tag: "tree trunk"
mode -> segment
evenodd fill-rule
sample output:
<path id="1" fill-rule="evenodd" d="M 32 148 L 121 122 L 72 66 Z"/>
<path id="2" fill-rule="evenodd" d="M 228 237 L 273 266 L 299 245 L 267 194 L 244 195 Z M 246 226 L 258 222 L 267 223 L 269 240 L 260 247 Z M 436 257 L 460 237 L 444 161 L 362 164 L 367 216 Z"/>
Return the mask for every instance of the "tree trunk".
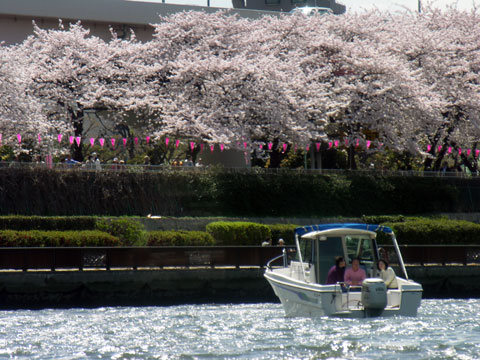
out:
<path id="1" fill-rule="evenodd" d="M 74 127 L 75 137 L 82 137 L 83 133 L 83 117 L 84 115 L 83 110 L 71 115 L 73 116 L 72 117 Z M 74 160 L 82 162 L 84 160 L 82 151 L 83 149 L 83 144 L 81 141 L 78 145 L 75 140 L 71 147 L 72 157 Z"/>

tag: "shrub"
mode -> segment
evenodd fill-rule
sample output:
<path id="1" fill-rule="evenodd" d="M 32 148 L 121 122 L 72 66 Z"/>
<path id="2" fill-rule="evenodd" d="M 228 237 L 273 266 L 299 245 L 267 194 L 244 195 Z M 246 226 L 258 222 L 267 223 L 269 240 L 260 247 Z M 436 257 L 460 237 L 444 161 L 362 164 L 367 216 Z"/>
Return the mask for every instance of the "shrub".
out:
<path id="1" fill-rule="evenodd" d="M 289 224 L 275 224 L 267 226 L 270 228 L 272 241 L 273 245 L 277 244 L 278 240 L 281 238 L 284 240 L 286 245 L 291 245 L 295 244 L 294 232 L 295 228 L 299 227 L 299 225 Z"/>
<path id="2" fill-rule="evenodd" d="M 94 230 L 97 219 L 96 217 L 88 216 L 74 216 L 70 217 L 62 216 L 57 217 L 27 216 L 0 216 L 0 230 L 18 230 L 22 231 L 33 230 L 60 230 L 64 231 L 73 230 Z"/>
<path id="3" fill-rule="evenodd" d="M 0 247 L 52 247 L 63 246 L 68 247 L 72 246 L 76 247 L 85 246 L 119 246 L 119 239 L 107 233 L 99 231 L 40 231 L 36 230 L 28 231 L 0 230 Z"/>
<path id="4" fill-rule="evenodd" d="M 147 245 L 150 246 L 210 246 L 215 244 L 215 240 L 209 233 L 200 231 L 181 231 L 152 231 L 147 234 Z"/>
<path id="5" fill-rule="evenodd" d="M 146 241 L 146 233 L 143 225 L 138 221 L 134 219 L 124 218 L 111 219 L 107 218 L 103 218 L 96 222 L 96 229 L 100 231 L 106 232 L 118 238 L 122 246 L 130 246 L 134 245 L 139 246 L 145 245 Z"/>
<path id="6" fill-rule="evenodd" d="M 408 218 L 407 221 L 400 223 L 388 223 L 382 224 L 392 228 L 400 244 L 436 245 L 457 245 L 480 244 L 480 224 L 478 224 L 462 220 L 452 220 L 445 218 Z"/>
<path id="7" fill-rule="evenodd" d="M 212 222 L 205 227 L 207 231 L 215 240 L 218 245 L 260 245 L 263 241 L 271 239 L 271 229 L 266 225 L 248 222 Z"/>
<path id="8" fill-rule="evenodd" d="M 396 223 L 403 222 L 407 219 L 402 215 L 385 215 L 371 216 L 367 216 L 363 215 L 361 218 L 362 222 L 366 223 L 367 224 L 383 224 L 387 222 L 390 223 Z"/>

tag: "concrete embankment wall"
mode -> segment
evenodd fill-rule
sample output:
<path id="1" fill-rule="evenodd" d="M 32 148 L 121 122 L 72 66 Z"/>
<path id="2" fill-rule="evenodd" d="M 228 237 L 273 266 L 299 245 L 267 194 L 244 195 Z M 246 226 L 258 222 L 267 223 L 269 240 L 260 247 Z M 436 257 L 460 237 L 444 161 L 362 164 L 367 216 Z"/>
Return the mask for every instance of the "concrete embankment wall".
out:
<path id="1" fill-rule="evenodd" d="M 114 270 L 70 271 L 0 272 L 0 308 L 89 307 L 124 305 L 158 305 L 219 303 L 278 302 L 266 279 L 263 278 L 264 269 L 256 268 L 229 269 L 186 269 L 164 270 Z M 480 297 L 480 266 L 432 266 L 428 267 L 409 267 L 408 271 L 411 278 L 421 283 L 424 288 L 424 298 L 457 298 Z"/>
<path id="2" fill-rule="evenodd" d="M 126 270 L 56 271 L 0 272 L 0 307 L 5 308 L 67 307 L 74 306 L 84 307 L 118 305 L 161 305 L 207 303 L 227 303 L 268 302 L 275 301 L 275 296 L 263 276 L 264 270 L 259 268 L 237 269 L 186 269 L 164 270 Z"/>

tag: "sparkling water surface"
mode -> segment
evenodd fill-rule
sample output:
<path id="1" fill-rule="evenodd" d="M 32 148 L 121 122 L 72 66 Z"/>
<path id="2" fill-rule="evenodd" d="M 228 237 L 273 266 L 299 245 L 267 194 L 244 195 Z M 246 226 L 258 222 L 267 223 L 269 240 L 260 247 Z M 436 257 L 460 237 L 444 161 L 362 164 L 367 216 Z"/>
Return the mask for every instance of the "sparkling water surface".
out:
<path id="1" fill-rule="evenodd" d="M 402 317 L 369 319 L 303 318 L 286 318 L 280 304 L 192 305 L 164 307 L 113 307 L 93 309 L 57 309 L 0 311 L 0 359 L 242 359 L 478 359 L 480 355 L 480 299 L 466 300 L 423 300 L 418 316 L 414 318 Z"/>

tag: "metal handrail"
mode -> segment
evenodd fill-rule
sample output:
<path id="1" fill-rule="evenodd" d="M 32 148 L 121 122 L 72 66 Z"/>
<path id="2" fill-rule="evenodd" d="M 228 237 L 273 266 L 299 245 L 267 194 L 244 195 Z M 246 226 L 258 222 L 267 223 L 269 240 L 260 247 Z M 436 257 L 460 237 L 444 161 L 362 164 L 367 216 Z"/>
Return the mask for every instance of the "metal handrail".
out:
<path id="1" fill-rule="evenodd" d="M 275 257 L 267 262 L 266 267 L 270 270 L 272 269 L 272 265 L 271 264 L 277 260 L 281 258 L 283 258 L 283 266 L 286 267 L 287 267 L 287 253 L 285 248 L 283 248 L 282 253 L 282 254 L 276 257 Z"/>

